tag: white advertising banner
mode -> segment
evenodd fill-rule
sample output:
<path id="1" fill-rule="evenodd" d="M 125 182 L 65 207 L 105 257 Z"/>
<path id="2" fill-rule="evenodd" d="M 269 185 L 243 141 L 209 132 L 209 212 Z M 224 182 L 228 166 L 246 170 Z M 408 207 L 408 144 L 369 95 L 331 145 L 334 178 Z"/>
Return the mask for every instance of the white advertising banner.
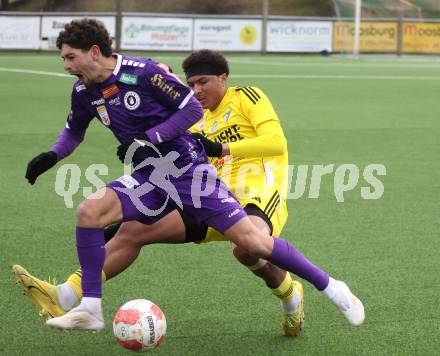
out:
<path id="1" fill-rule="evenodd" d="M 84 17 L 78 16 L 42 16 L 42 39 L 47 41 L 47 48 L 55 48 L 56 44 L 56 39 L 58 35 L 63 29 L 65 25 L 75 19 L 80 19 Z M 107 29 L 111 37 L 115 38 L 116 26 L 115 17 L 111 16 L 98 16 L 96 17 L 88 17 L 91 18 L 95 18 L 103 22 Z"/>
<path id="2" fill-rule="evenodd" d="M 333 27 L 332 22 L 328 21 L 317 22 L 313 21 L 287 21 L 274 20 L 268 21 L 267 28 L 267 51 L 272 52 L 320 52 L 324 50 L 331 52 L 332 50 L 332 31 Z"/>
<path id="3" fill-rule="evenodd" d="M 0 48 L 5 49 L 39 49 L 39 30 L 40 26 L 39 17 L 17 16 L 0 16 Z"/>
<path id="4" fill-rule="evenodd" d="M 167 18 L 145 17 L 122 17 L 122 26 L 121 49 L 142 50 L 191 50 L 192 32 L 192 26 L 193 20 L 184 18 Z"/>
<path id="5" fill-rule="evenodd" d="M 262 20 L 230 19 L 225 20 L 221 19 L 194 19 L 194 49 L 209 49 L 223 51 L 260 51 L 262 48 Z"/>

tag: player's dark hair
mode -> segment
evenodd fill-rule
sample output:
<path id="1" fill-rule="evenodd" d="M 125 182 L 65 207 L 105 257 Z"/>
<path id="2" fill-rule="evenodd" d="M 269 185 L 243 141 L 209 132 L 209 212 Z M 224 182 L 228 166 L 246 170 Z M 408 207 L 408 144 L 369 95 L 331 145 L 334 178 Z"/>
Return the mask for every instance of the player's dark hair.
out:
<path id="1" fill-rule="evenodd" d="M 57 47 L 61 50 L 62 45 L 66 44 L 73 48 L 85 50 L 89 50 L 93 45 L 97 45 L 100 49 L 103 56 L 110 57 L 112 53 L 112 47 L 111 49 L 112 40 L 104 24 L 100 20 L 84 18 L 79 20 L 74 20 L 64 26 L 64 30 L 60 32 L 56 42 Z"/>
<path id="2" fill-rule="evenodd" d="M 204 49 L 202 50 L 194 51 L 185 59 L 182 65 L 183 70 L 188 78 L 194 75 L 201 75 L 205 74 L 212 75 L 220 75 L 225 73 L 229 76 L 229 67 L 226 58 L 220 53 L 212 50 Z"/>

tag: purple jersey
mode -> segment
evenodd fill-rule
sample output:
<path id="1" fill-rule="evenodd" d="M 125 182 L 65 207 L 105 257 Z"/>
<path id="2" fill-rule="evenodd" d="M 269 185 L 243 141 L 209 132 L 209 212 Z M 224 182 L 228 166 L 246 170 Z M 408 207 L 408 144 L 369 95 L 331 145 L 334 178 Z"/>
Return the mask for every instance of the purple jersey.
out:
<path id="1" fill-rule="evenodd" d="M 189 161 L 204 161 L 204 153 L 200 143 L 191 136 L 189 132 L 185 132 L 169 141 L 163 139 L 160 132 L 153 129 L 165 122 L 180 109 L 184 108 L 193 95 L 192 90 L 181 82 L 171 71 L 168 66 L 149 59 L 117 55 L 117 63 L 112 75 L 103 82 L 90 87 L 86 87 L 78 81 L 74 85 L 72 93 L 71 108 L 66 127 L 74 131 L 84 131 L 94 117 L 98 118 L 102 124 L 110 129 L 119 141 L 132 137 L 147 135 L 156 146 L 163 156 L 172 151 L 177 151 L 183 163 Z"/>

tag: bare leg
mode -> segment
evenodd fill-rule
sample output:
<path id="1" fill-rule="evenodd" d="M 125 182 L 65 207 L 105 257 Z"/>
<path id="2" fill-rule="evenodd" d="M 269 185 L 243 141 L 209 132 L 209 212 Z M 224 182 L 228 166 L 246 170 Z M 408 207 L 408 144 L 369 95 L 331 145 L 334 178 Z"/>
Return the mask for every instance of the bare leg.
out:
<path id="1" fill-rule="evenodd" d="M 113 278 L 132 264 L 139 254 L 140 251 L 143 246 L 155 243 L 174 243 L 176 244 L 185 242 L 185 227 L 178 211 L 173 211 L 154 224 L 150 225 L 145 225 L 136 221 L 132 221 L 123 223 L 115 236 L 106 245 L 106 256 L 103 269 L 107 279 Z"/>
<path id="2" fill-rule="evenodd" d="M 265 281 L 267 286 L 271 288 L 277 288 L 281 284 L 285 277 L 286 273 L 285 271 L 267 261 L 251 255 L 245 250 L 232 243 L 233 253 L 236 259 L 241 263 L 246 266 L 257 276 L 261 278 Z M 249 218 L 254 225 L 260 230 L 266 230 L 269 234 L 270 229 L 264 220 L 257 216 L 250 215 Z"/>

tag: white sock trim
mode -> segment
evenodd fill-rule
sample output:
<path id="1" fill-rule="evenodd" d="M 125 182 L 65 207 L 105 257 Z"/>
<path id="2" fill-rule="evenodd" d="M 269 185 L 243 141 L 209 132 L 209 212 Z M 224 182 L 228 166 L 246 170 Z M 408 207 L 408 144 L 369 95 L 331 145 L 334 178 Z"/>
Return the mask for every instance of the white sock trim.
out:
<path id="1" fill-rule="evenodd" d="M 333 301 L 334 297 L 337 295 L 339 288 L 337 281 L 331 277 L 329 277 L 329 283 L 328 285 L 322 292 L 326 297 Z"/>
<path id="2" fill-rule="evenodd" d="M 56 286 L 56 292 L 59 303 L 62 309 L 66 311 L 70 310 L 71 309 L 76 305 L 77 305 L 79 301 L 75 292 L 68 282 L 64 283 Z"/>
<path id="3" fill-rule="evenodd" d="M 85 309 L 96 316 L 101 316 L 102 314 L 102 310 L 101 303 L 102 299 L 101 298 L 87 297 L 83 297 L 80 304 L 77 308 L 78 309 Z"/>
<path id="4" fill-rule="evenodd" d="M 284 313 L 292 313 L 296 311 L 301 302 L 301 298 L 299 294 L 295 290 L 295 292 L 292 297 L 287 302 L 281 301 L 281 305 Z"/>

